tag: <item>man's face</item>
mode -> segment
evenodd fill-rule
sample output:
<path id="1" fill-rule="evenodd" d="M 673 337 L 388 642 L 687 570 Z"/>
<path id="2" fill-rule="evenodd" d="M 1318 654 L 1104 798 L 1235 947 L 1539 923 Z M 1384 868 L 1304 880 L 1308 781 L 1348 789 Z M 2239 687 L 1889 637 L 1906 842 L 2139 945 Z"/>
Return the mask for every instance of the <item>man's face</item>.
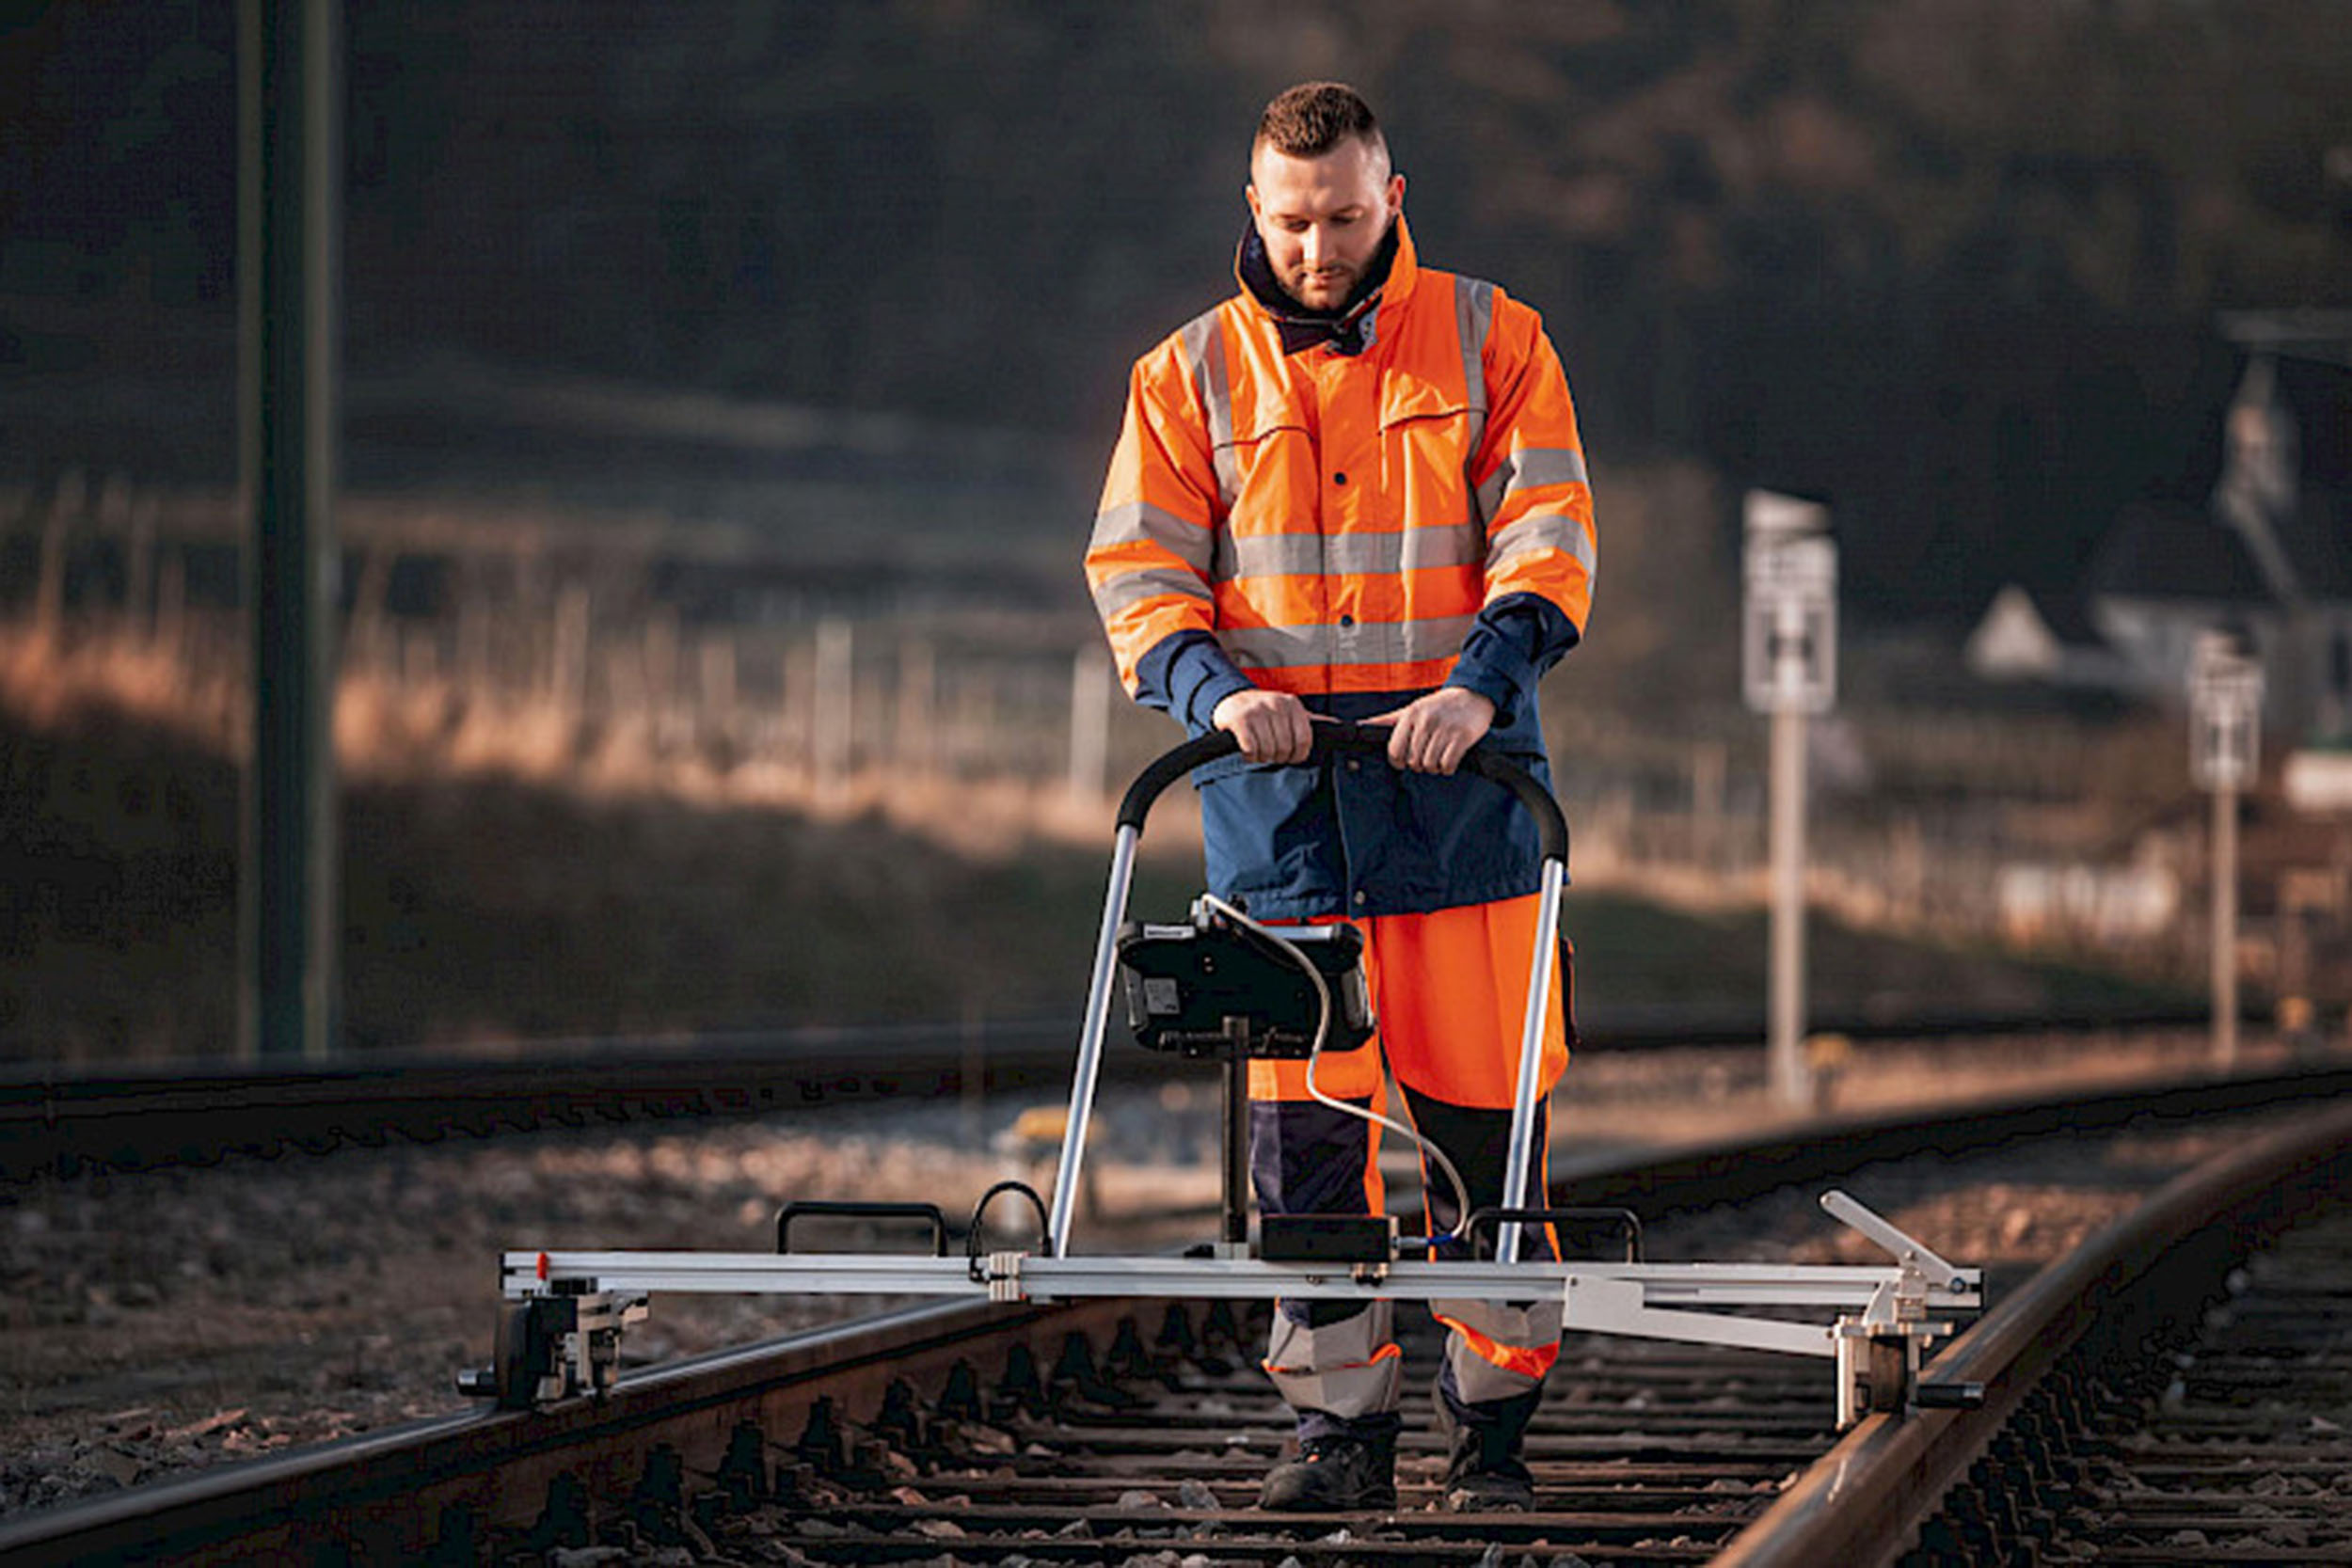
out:
<path id="1" fill-rule="evenodd" d="M 1319 157 L 1295 157 L 1261 143 L 1254 151 L 1247 194 L 1255 224 L 1279 284 L 1293 298 L 1314 309 L 1342 305 L 1368 269 L 1403 201 L 1404 177 L 1391 172 L 1385 152 L 1350 136 Z"/>

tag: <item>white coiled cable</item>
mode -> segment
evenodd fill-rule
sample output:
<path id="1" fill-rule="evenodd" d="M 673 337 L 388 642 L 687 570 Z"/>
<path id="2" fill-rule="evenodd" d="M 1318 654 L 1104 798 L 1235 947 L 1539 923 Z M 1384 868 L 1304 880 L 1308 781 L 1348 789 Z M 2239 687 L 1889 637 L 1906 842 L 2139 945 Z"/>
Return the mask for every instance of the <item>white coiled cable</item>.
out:
<path id="1" fill-rule="evenodd" d="M 1318 1024 L 1308 1060 L 1306 1082 L 1309 1094 L 1317 1103 L 1388 1129 L 1414 1143 L 1423 1155 L 1437 1164 L 1453 1189 L 1456 1204 L 1455 1228 L 1438 1240 L 1459 1241 L 1470 1213 L 1466 1183 L 1443 1149 L 1422 1137 L 1412 1128 L 1364 1107 L 1359 1107 L 1324 1092 L 1316 1083 L 1316 1069 L 1328 1037 L 1333 1008 L 1329 987 L 1317 966 L 1297 944 L 1214 894 L 1202 893 L 1201 904 L 1270 942 L 1304 972 L 1315 989 L 1319 1006 Z"/>

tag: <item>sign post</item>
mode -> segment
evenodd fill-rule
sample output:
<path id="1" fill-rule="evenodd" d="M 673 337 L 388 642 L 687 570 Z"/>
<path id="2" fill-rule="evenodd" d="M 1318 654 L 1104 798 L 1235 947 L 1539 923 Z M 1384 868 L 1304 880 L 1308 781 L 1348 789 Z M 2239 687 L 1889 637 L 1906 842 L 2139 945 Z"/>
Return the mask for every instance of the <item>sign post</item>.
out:
<path id="1" fill-rule="evenodd" d="M 1810 1103 L 1809 1073 L 1802 1050 L 1805 1018 L 1804 904 L 1807 717 L 1829 710 L 1835 701 L 1836 550 L 1825 508 L 1809 500 L 1755 489 L 1744 498 L 1745 590 L 1743 623 L 1743 688 L 1749 707 L 1771 716 L 1770 827 L 1772 901 L 1768 1005 L 1768 1066 L 1775 1098 L 1796 1108 Z"/>
<path id="2" fill-rule="evenodd" d="M 2202 633 L 2192 655 L 2189 675 L 2192 721 L 2191 779 L 2213 796 L 2210 844 L 2211 909 L 2212 1057 L 2217 1069 L 2233 1069 L 2237 1053 L 2238 995 L 2237 927 L 2239 795 L 2258 779 L 2264 677 L 2259 662 L 2240 653 L 2229 634 Z"/>

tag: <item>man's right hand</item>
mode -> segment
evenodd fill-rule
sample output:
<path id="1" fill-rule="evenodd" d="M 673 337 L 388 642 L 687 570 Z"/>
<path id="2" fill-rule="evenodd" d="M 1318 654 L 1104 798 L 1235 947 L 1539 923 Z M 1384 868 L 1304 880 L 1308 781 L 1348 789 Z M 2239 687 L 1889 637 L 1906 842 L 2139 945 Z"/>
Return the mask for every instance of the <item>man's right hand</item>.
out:
<path id="1" fill-rule="evenodd" d="M 1254 763 L 1296 763 L 1305 761 L 1312 749 L 1310 716 L 1300 701 L 1292 694 L 1255 689 L 1233 693 L 1218 703 L 1212 716 L 1213 727 L 1234 735 L 1244 757 Z"/>

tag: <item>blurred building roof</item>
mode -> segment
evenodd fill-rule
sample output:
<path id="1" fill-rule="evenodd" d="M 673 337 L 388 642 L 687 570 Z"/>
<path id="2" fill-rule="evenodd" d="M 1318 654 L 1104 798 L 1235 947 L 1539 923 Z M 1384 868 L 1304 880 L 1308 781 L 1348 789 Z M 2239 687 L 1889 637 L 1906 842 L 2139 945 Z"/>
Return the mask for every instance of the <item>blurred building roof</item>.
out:
<path id="1" fill-rule="evenodd" d="M 2120 597 L 2254 604 L 2266 601 L 2268 591 L 2263 575 L 2239 534 L 2218 523 L 2208 510 L 2180 503 L 2143 500 L 2122 510 L 2094 553 L 2081 585 L 2085 598 Z"/>
<path id="2" fill-rule="evenodd" d="M 2120 511 L 2071 594 L 2032 597 L 2012 584 L 1995 596 L 1968 644 L 1968 665 L 1981 676 L 2150 692 L 2178 691 L 2182 659 L 2197 630 L 2224 626 L 2249 635 L 2262 657 L 2291 677 L 2272 684 L 2296 709 L 2312 705 L 2332 726 L 2352 711 L 2352 330 L 2339 341 L 2284 326 L 2302 320 L 2248 316 L 2230 323 L 2231 335 L 2246 348 L 2245 367 L 2226 408 L 2217 411 L 2223 464 L 2205 504 L 2152 499 Z"/>

